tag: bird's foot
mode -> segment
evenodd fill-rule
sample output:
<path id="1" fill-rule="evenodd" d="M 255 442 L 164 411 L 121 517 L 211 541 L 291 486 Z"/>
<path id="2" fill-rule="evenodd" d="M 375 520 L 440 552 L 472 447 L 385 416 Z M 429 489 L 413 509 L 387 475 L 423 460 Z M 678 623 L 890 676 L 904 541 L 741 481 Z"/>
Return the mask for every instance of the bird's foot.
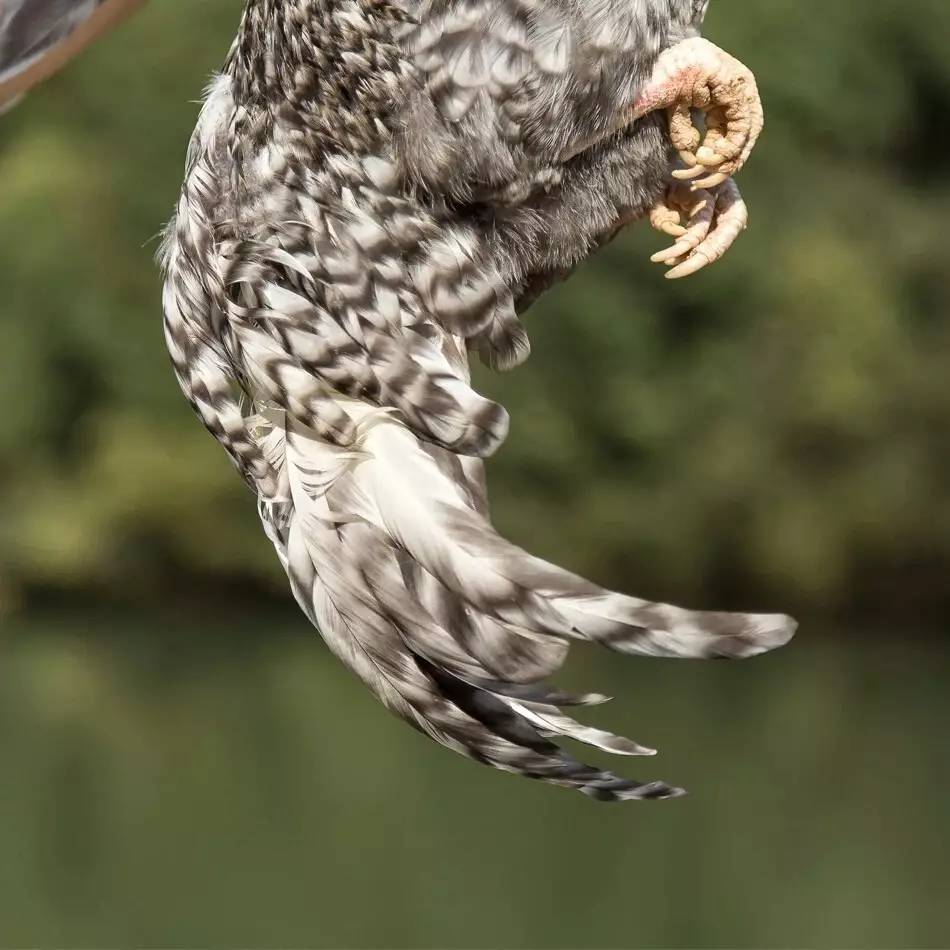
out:
<path id="1" fill-rule="evenodd" d="M 632 118 L 636 119 L 659 109 L 668 109 L 671 139 L 685 166 L 674 172 L 674 177 L 687 182 L 695 189 L 712 189 L 722 184 L 741 169 L 751 153 L 764 125 L 764 113 L 753 73 L 734 57 L 702 38 L 692 38 L 669 48 L 658 57 L 653 73 L 633 106 Z M 692 113 L 693 108 L 705 113 L 705 137 L 694 125 Z"/>
<path id="2" fill-rule="evenodd" d="M 650 260 L 670 267 L 665 276 L 671 280 L 691 275 L 722 258 L 748 224 L 748 211 L 735 182 L 728 178 L 723 182 L 708 189 L 698 188 L 687 181 L 677 180 L 672 183 L 666 194 L 650 212 L 650 221 L 654 228 L 675 238 L 676 242 L 670 247 L 654 255 Z"/>

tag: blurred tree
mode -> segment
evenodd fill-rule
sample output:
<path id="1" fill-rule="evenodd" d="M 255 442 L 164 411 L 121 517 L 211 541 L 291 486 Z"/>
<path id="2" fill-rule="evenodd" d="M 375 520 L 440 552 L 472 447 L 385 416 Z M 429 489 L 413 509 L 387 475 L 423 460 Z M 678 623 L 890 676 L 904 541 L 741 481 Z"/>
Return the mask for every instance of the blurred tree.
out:
<path id="1" fill-rule="evenodd" d="M 512 437 L 489 469 L 498 526 L 521 543 L 610 586 L 697 604 L 867 615 L 882 625 L 898 620 L 924 625 L 950 606 L 950 452 L 948 276 L 942 233 L 950 203 L 948 129 L 950 5 L 941 0 L 843 0 L 820 7 L 794 0 L 776 0 L 752 10 L 713 2 L 706 33 L 756 69 L 770 124 L 741 184 L 753 214 L 752 230 L 723 263 L 692 280 L 669 286 L 646 262 L 657 238 L 635 228 L 537 305 L 530 322 L 535 355 L 511 377 L 480 372 L 479 384 L 513 412 Z M 199 89 L 227 50 L 239 14 L 240 0 L 156 3 L 36 93 L 0 124 L 0 344 L 5 425 L 0 430 L 0 481 L 8 509 L 0 530 L 0 594 L 6 601 L 42 589 L 104 589 L 158 597 L 190 578 L 282 586 L 247 497 L 218 449 L 191 419 L 167 366 L 160 330 L 159 282 L 150 244 L 175 199 Z"/>

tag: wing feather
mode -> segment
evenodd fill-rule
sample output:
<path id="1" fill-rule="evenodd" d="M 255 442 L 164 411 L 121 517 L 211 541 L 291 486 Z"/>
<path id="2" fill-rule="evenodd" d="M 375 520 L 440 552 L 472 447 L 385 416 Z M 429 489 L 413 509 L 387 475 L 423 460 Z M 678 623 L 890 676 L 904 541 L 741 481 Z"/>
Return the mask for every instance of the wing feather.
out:
<path id="1" fill-rule="evenodd" d="M 607 800 L 672 797 L 682 792 L 671 785 L 624 778 L 578 761 L 557 744 L 564 738 L 621 755 L 646 755 L 653 751 L 625 737 L 578 723 L 561 709 L 605 701 L 599 694 L 574 694 L 550 684 L 572 641 L 592 641 L 622 653 L 671 657 L 748 657 L 779 646 L 795 631 L 785 616 L 695 612 L 614 593 L 531 555 L 498 535 L 489 521 L 482 462 L 506 437 L 507 414 L 471 387 L 467 350 L 477 348 L 499 365 L 512 365 L 528 353 L 514 301 L 521 277 L 537 275 L 524 260 L 520 278 L 499 266 L 497 217 L 513 201 L 508 237 L 529 234 L 535 250 L 551 240 L 541 270 L 566 273 L 628 203 L 644 197 L 627 183 L 638 140 L 594 164 L 557 167 L 566 132 L 583 135 L 635 86 L 639 69 L 678 27 L 673 9 L 695 12 L 696 0 L 556 0 L 423 0 L 401 39 L 423 81 L 410 83 L 396 132 L 364 153 L 330 146 L 314 153 L 300 150 L 301 132 L 232 99 L 237 84 L 224 75 L 212 88 L 191 149 L 184 192 L 164 249 L 166 333 L 177 375 L 200 418 L 221 442 L 258 496 L 259 513 L 299 603 L 334 652 L 396 714 L 447 747 L 480 762 Z M 661 175 L 668 145 L 646 136 L 644 175 Z M 334 30 L 361 30 L 360 5 L 344 1 Z M 588 232 L 570 222 L 570 200 L 588 209 Z M 550 122 L 553 99 L 560 95 L 567 113 Z M 245 138 L 271 121 L 269 136 Z M 550 187 L 558 197 L 525 199 Z"/>

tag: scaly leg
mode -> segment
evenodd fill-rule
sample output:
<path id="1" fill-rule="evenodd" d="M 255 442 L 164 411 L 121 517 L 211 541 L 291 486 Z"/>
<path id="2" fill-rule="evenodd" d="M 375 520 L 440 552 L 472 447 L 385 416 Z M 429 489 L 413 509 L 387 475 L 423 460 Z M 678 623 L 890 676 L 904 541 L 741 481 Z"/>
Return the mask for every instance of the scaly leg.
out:
<path id="1" fill-rule="evenodd" d="M 673 266 L 666 276 L 673 279 L 691 275 L 722 257 L 748 224 L 748 210 L 732 178 L 748 159 L 764 126 L 764 115 L 754 76 L 746 66 L 704 39 L 690 39 L 666 51 L 658 58 L 654 72 L 631 110 L 633 120 L 663 107 L 668 110 L 671 139 L 685 167 L 675 170 L 670 190 L 650 215 L 654 227 L 678 239 L 672 247 L 653 256 L 653 261 Z M 693 108 L 705 112 L 706 133 L 704 138 L 693 122 Z"/>
<path id="2" fill-rule="evenodd" d="M 702 38 L 692 38 L 667 49 L 658 57 L 651 76 L 630 108 L 618 114 L 616 122 L 595 136 L 575 142 L 561 154 L 561 162 L 567 161 L 635 121 L 659 109 L 668 110 L 671 138 L 686 167 L 673 173 L 678 179 L 691 181 L 696 188 L 713 188 L 738 172 L 746 162 L 764 126 L 764 114 L 753 73 L 734 57 Z M 704 111 L 707 131 L 704 138 L 692 121 L 692 109 Z"/>
<path id="3" fill-rule="evenodd" d="M 733 57 L 704 39 L 694 38 L 671 47 L 658 58 L 653 74 L 633 106 L 630 118 L 637 119 L 658 109 L 669 109 L 671 138 L 686 167 L 673 173 L 677 179 L 690 181 L 698 189 L 709 189 L 721 184 L 740 170 L 748 159 L 764 126 L 764 115 L 754 76 L 749 69 Z M 705 113 L 707 131 L 704 139 L 693 123 L 691 109 L 697 109 Z"/>
<path id="4" fill-rule="evenodd" d="M 650 215 L 654 227 L 678 239 L 674 246 L 652 257 L 655 262 L 672 265 L 666 276 L 673 279 L 691 275 L 722 257 L 748 224 L 748 210 L 732 178 L 748 160 L 764 125 L 764 114 L 753 73 L 739 61 L 703 38 L 689 38 L 659 55 L 651 76 L 630 109 L 621 114 L 611 131 L 616 131 L 654 111 L 664 109 L 668 111 L 670 136 L 684 166 L 672 172 L 672 185 Z M 594 144 L 603 136 L 577 143 L 563 157 L 565 161 Z M 705 136 L 697 129 L 693 121 L 693 109 L 705 113 Z"/>

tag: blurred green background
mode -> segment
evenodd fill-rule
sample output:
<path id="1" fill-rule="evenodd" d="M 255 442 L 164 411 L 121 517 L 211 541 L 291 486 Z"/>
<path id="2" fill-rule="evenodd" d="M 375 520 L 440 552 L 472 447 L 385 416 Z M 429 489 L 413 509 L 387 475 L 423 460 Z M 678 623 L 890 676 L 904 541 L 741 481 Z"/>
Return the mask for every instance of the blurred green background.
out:
<path id="1" fill-rule="evenodd" d="M 698 606 L 789 610 L 804 623 L 789 649 L 745 665 L 628 661 L 592 650 L 576 654 L 561 680 L 615 694 L 615 703 L 590 715 L 661 749 L 660 759 L 620 763 L 630 773 L 685 783 L 694 794 L 678 802 L 613 807 L 473 767 L 393 721 L 330 656 L 293 606 L 248 494 L 178 393 L 163 349 L 154 238 L 172 207 L 202 84 L 223 59 L 239 14 L 239 0 L 158 0 L 0 121 L 0 479 L 0 946 L 284 946 L 409 947 L 950 946 L 950 756 L 947 751 L 950 593 L 950 275 L 945 225 L 950 215 L 950 4 L 945 0 L 713 1 L 706 33 L 757 71 L 769 127 L 742 180 L 754 227 L 724 262 L 701 276 L 670 286 L 647 261 L 661 238 L 634 228 L 536 306 L 529 322 L 535 355 L 512 376 L 478 378 L 513 414 L 512 436 L 489 470 L 496 523 L 518 543 L 611 587 Z"/>

